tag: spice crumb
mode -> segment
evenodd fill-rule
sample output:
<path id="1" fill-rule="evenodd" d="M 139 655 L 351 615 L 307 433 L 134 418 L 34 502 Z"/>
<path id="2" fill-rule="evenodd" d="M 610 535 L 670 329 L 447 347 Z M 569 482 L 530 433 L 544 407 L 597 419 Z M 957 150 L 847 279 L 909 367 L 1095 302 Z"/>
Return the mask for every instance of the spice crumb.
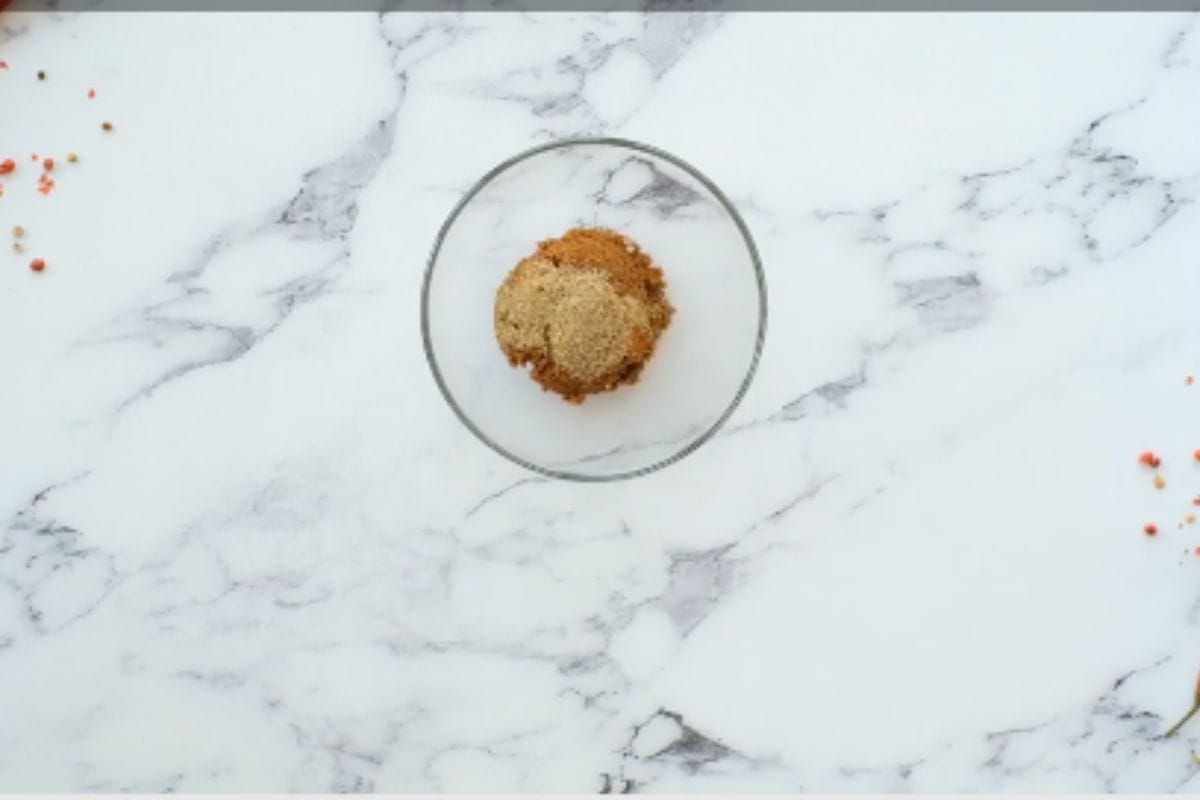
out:
<path id="1" fill-rule="evenodd" d="M 1195 376 L 1190 375 L 1185 378 L 1185 385 L 1189 386 L 1195 384 Z"/>
<path id="2" fill-rule="evenodd" d="M 1193 456 L 1194 460 L 1200 462 L 1200 449 L 1198 449 L 1194 451 Z"/>
<path id="3" fill-rule="evenodd" d="M 43 168 L 47 171 L 53 171 L 55 164 L 53 158 L 46 157 L 43 161 Z"/>
<path id="4" fill-rule="evenodd" d="M 0 70 L 7 70 L 11 67 L 8 62 L 0 59 Z"/>
<path id="5" fill-rule="evenodd" d="M 1143 526 L 1143 532 L 1148 536 L 1155 536 L 1158 532 L 1158 528 L 1156 524 L 1152 523 L 1148 523 Z"/>
<path id="6" fill-rule="evenodd" d="M 1160 475 L 1155 475 L 1153 479 L 1153 484 L 1156 489 L 1162 489 L 1166 486 L 1166 482 L 1164 478 Z"/>
<path id="7" fill-rule="evenodd" d="M 96 90 L 93 88 L 88 91 L 87 95 L 88 99 L 95 99 L 97 95 L 96 94 Z"/>
<path id="8" fill-rule="evenodd" d="M 34 258 L 30 264 L 30 269 L 35 272 L 41 272 L 45 270 L 46 264 L 45 260 L 40 258 Z"/>
<path id="9" fill-rule="evenodd" d="M 106 132 L 111 132 L 115 128 L 111 122 L 106 121 L 101 124 L 102 130 Z"/>
<path id="10" fill-rule="evenodd" d="M 1185 518 L 1185 522 L 1190 525 L 1195 523 L 1197 518 L 1195 514 L 1188 514 Z"/>
<path id="11" fill-rule="evenodd" d="M 12 249 L 14 253 L 18 254 L 22 254 L 25 250 L 24 246 L 21 242 L 17 241 L 12 243 Z"/>
<path id="12" fill-rule="evenodd" d="M 1145 451 L 1139 455 L 1138 459 L 1139 463 L 1149 467 L 1156 468 L 1161 465 L 1161 458 L 1151 451 Z"/>
<path id="13" fill-rule="evenodd" d="M 26 231 L 22 226 L 18 225 L 13 227 L 12 232 L 12 236 L 17 239 L 24 237 Z"/>
<path id="14" fill-rule="evenodd" d="M 45 81 L 47 77 L 45 70 L 39 70 L 37 73 L 37 79 L 40 81 Z"/>
<path id="15" fill-rule="evenodd" d="M 76 163 L 80 160 L 77 154 L 72 152 L 67 154 L 66 158 L 69 163 Z"/>
<path id="16" fill-rule="evenodd" d="M 11 158 L 9 158 L 0 163 L 0 175 L 10 174 L 16 170 L 16 162 Z"/>

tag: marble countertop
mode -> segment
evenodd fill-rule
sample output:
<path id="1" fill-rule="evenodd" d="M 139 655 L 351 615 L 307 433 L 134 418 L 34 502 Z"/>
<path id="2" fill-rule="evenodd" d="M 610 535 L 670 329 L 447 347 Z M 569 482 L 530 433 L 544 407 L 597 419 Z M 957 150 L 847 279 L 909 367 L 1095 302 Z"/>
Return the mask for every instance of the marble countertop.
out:
<path id="1" fill-rule="evenodd" d="M 1200 24 L 1195 16 L 941 15 L 128 15 L 0 16 L 0 159 L 14 157 L 0 212 L 0 788 L 63 791 L 508 791 L 879 790 L 1200 791 L 1200 720 L 1168 741 L 1157 737 L 1188 708 L 1200 663 L 1200 526 L 1183 521 L 1200 486 L 1200 383 L 1200 258 Z M 447 409 L 425 367 L 417 297 L 429 244 L 446 213 L 478 175 L 513 152 L 559 137 L 602 133 L 646 141 L 684 156 L 726 189 L 758 240 L 771 295 L 771 322 L 757 380 L 722 434 L 684 461 L 640 480 L 597 486 L 550 481 L 513 467 L 477 442 Z M 52 193 L 40 195 L 32 153 L 57 156 Z M 1161 491 L 1135 459 L 1147 447 L 1163 454 Z M 11 226 L 26 228 L 23 255 L 9 252 Z"/>

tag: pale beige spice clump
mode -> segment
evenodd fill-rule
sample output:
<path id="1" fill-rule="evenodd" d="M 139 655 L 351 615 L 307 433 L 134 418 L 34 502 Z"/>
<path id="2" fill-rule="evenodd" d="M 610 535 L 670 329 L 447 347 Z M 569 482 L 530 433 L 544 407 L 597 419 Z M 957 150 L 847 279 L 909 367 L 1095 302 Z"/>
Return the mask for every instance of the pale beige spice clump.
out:
<path id="1" fill-rule="evenodd" d="M 633 384 L 653 352 L 656 341 L 670 321 L 673 309 L 665 299 L 665 282 L 660 269 L 628 238 L 604 229 L 573 229 L 561 238 L 542 242 L 535 253 L 519 262 L 497 292 L 494 317 L 495 336 L 512 365 L 532 365 L 531 376 L 546 389 L 557 392 L 570 402 L 581 402 L 589 394 L 611 390 L 623 384 Z"/>

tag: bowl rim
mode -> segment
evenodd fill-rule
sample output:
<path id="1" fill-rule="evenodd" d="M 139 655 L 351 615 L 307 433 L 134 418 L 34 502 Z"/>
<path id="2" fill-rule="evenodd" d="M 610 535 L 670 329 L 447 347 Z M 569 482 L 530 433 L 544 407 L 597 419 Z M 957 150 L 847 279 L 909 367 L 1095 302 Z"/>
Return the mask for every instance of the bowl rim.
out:
<path id="1" fill-rule="evenodd" d="M 546 477 L 582 483 L 604 483 L 630 479 L 654 473 L 683 459 L 712 439 L 740 404 L 754 379 L 765 341 L 768 311 L 768 296 L 764 272 L 756 244 L 745 221 L 725 193 L 706 175 L 684 159 L 658 147 L 634 140 L 617 137 L 602 136 L 563 138 L 529 148 L 504 159 L 482 175 L 455 204 L 438 230 L 428 258 L 422 282 L 420 325 L 424 352 L 427 364 L 443 399 L 465 427 L 491 450 L 519 466 Z M 667 457 L 644 466 L 612 473 L 588 474 L 547 467 L 519 456 L 494 441 L 477 426 L 456 401 L 439 368 L 432 342 L 429 317 L 429 300 L 433 275 L 443 243 L 458 217 L 472 199 L 499 175 L 520 163 L 544 153 L 579 146 L 609 146 L 645 153 L 669 162 L 700 182 L 717 200 L 733 220 L 749 253 L 759 297 L 758 325 L 753 353 L 745 375 L 731 401 L 712 424 Z"/>

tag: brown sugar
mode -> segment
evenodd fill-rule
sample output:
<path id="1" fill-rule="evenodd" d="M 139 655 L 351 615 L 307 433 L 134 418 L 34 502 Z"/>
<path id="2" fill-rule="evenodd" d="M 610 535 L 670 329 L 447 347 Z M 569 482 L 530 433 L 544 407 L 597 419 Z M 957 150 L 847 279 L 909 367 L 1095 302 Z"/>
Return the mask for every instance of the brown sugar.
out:
<path id="1" fill-rule="evenodd" d="M 517 264 L 497 292 L 494 314 L 495 336 L 513 366 L 531 365 L 531 377 L 546 389 L 558 393 L 570 402 L 579 403 L 588 395 L 635 383 L 674 311 L 666 299 L 664 274 L 632 240 L 606 229 L 574 228 L 559 238 L 541 242 L 534 253 Z"/>

